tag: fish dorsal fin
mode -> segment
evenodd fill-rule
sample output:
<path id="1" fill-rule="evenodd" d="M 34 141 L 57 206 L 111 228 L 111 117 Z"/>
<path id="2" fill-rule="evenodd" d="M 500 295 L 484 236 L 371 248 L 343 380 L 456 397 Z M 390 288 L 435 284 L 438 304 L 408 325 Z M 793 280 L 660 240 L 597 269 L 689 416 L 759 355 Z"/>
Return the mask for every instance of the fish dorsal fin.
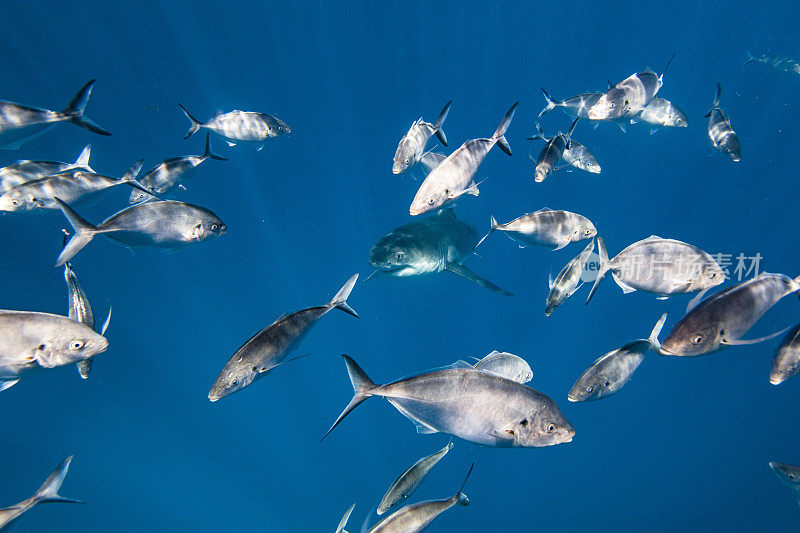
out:
<path id="1" fill-rule="evenodd" d="M 460 369 L 474 369 L 473 365 L 471 365 L 467 362 L 463 360 L 458 360 L 455 362 L 440 368 L 436 369 L 437 370 Z"/>
<path id="2" fill-rule="evenodd" d="M 554 211 L 550 208 L 548 207 L 544 207 L 534 212 L 535 213 L 537 213 L 549 211 Z"/>
<path id="3" fill-rule="evenodd" d="M 659 240 L 665 240 L 661 237 L 656 235 L 651 235 L 645 239 L 644 240 L 644 241 Z"/>

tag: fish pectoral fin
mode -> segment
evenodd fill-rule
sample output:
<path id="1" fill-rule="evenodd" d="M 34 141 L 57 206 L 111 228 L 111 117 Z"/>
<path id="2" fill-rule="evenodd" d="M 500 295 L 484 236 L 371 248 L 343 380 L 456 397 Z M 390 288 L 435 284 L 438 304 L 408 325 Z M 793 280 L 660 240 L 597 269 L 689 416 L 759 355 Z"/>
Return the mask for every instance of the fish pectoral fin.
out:
<path id="1" fill-rule="evenodd" d="M 259 152 L 263 150 L 264 144 L 262 144 L 257 147 L 256 151 Z"/>
<path id="2" fill-rule="evenodd" d="M 661 295 L 656 297 L 657 300 L 667 300 L 671 297 L 667 295 Z"/>
<path id="3" fill-rule="evenodd" d="M 229 147 L 233 147 L 236 146 L 236 143 L 232 141 L 228 140 L 226 142 Z"/>
<path id="4" fill-rule="evenodd" d="M 703 298 L 709 289 L 710 288 L 706 288 L 701 291 L 688 302 L 687 307 L 685 312 L 688 314 L 691 310 L 695 308 L 703 299 Z"/>
<path id="5" fill-rule="evenodd" d="M 0 381 L 0 391 L 6 390 L 7 389 L 13 386 L 19 382 L 19 379 L 14 379 L 16 380 Z M 12 508 L 7 508 L 2 510 L 6 510 L 15 509 L 13 506 Z"/>
<path id="6" fill-rule="evenodd" d="M 307 353 L 309 354 L 305 354 L 293 357 L 283 361 L 272 367 L 261 367 L 258 371 L 258 373 L 263 373 L 283 365 L 287 363 L 291 362 L 313 355 L 312 353 Z"/>
<path id="7" fill-rule="evenodd" d="M 786 332 L 790 328 L 788 327 L 771 334 L 760 338 L 746 340 L 740 339 L 731 340 L 725 339 L 722 340 L 722 344 L 730 346 L 747 345 L 756 344 L 776 337 Z"/>
<path id="8" fill-rule="evenodd" d="M 634 292 L 637 290 L 635 288 L 631 287 L 622 281 L 612 272 L 612 277 L 614 280 L 623 291 L 624 295 L 629 293 Z"/>
<path id="9" fill-rule="evenodd" d="M 445 268 L 449 271 L 465 278 L 485 288 L 506 296 L 513 296 L 513 294 L 499 287 L 486 279 L 479 276 L 463 265 L 459 263 L 448 263 Z"/>

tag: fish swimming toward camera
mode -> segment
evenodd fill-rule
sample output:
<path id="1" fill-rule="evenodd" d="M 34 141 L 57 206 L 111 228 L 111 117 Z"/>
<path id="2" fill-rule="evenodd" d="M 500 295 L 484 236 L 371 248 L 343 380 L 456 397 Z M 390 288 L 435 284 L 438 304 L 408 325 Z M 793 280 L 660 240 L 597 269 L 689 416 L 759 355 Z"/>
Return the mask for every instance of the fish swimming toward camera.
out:
<path id="1" fill-rule="evenodd" d="M 769 465 L 775 474 L 780 480 L 794 495 L 797 499 L 798 505 L 800 505 L 800 467 L 789 464 L 774 462 L 770 462 Z"/>
<path id="2" fill-rule="evenodd" d="M 378 515 L 384 514 L 400 503 L 401 503 L 414 493 L 437 463 L 452 449 L 453 444 L 452 439 L 444 448 L 432 454 L 420 459 L 402 473 L 392 484 L 386 492 L 380 502 L 376 511 Z"/>
<path id="3" fill-rule="evenodd" d="M 235 110 L 215 116 L 212 120 L 202 123 L 195 118 L 179 103 L 178 105 L 192 123 L 184 138 L 188 139 L 202 127 L 226 139 L 229 146 L 235 146 L 237 142 L 244 142 L 261 143 L 258 148 L 259 152 L 263 147 L 263 141 L 291 132 L 290 127 L 284 122 L 276 117 L 264 113 Z"/>
<path id="4" fill-rule="evenodd" d="M 785 56 L 760 54 L 760 56 L 753 56 L 748 50 L 747 52 L 748 59 L 742 65 L 746 65 L 750 63 L 761 63 L 780 71 L 789 72 L 800 75 L 800 64 L 796 61 Z"/>
<path id="5" fill-rule="evenodd" d="M 204 155 L 192 155 L 166 159 L 155 167 L 147 171 L 139 181 L 140 184 L 154 195 L 162 194 L 185 180 L 195 168 L 209 159 L 227 161 L 227 159 L 213 152 L 210 143 L 210 133 L 207 132 Z M 142 201 L 151 196 L 140 190 L 133 190 L 129 200 L 131 204 Z"/>
<path id="6" fill-rule="evenodd" d="M 642 72 L 636 73 L 610 87 L 590 108 L 587 115 L 589 120 L 615 120 L 624 117 L 632 117 L 640 113 L 656 95 L 663 84 L 663 77 L 674 57 L 674 53 L 660 76 L 648 69 Z"/>
<path id="7" fill-rule="evenodd" d="M 208 395 L 209 400 L 213 402 L 239 391 L 265 376 L 274 368 L 286 362 L 288 356 L 306 336 L 313 325 L 323 316 L 333 309 L 339 309 L 357 318 L 358 314 L 348 305 L 347 300 L 359 276 L 355 273 L 344 285 L 329 303 L 321 306 L 312 307 L 284 315 L 271 324 L 254 335 L 240 347 L 228 361 L 218 376 Z"/>
<path id="8" fill-rule="evenodd" d="M 479 370 L 495 374 L 501 377 L 523 384 L 532 380 L 533 373 L 528 363 L 522 358 L 516 355 L 506 352 L 499 352 L 494 350 L 474 364 L 473 367 Z"/>
<path id="9" fill-rule="evenodd" d="M 571 148 L 571 136 L 579 119 L 576 118 L 572 123 L 567 133 L 558 132 L 558 134 L 550 138 L 546 137 L 543 132 L 540 125 L 536 123 L 538 134 L 528 138 L 528 140 L 543 140 L 545 145 L 540 152 L 539 156 L 534 160 L 533 155 L 530 156 L 531 160 L 535 162 L 535 171 L 534 178 L 535 182 L 539 183 L 545 180 L 551 172 L 555 171 L 559 162 L 561 161 L 565 151 Z M 588 152 L 582 145 L 582 149 Z M 595 158 L 589 154 L 593 159 Z"/>
<path id="10" fill-rule="evenodd" d="M 508 155 L 512 155 L 510 147 L 504 136 L 513 118 L 518 102 L 511 106 L 491 138 L 475 139 L 466 142 L 447 157 L 429 173 L 418 190 L 409 209 L 410 215 L 415 216 L 438 209 L 447 204 L 451 203 L 466 194 L 477 196 L 479 192 L 473 178 L 478 168 L 492 147 L 496 144 Z"/>
<path id="11" fill-rule="evenodd" d="M 368 533 L 417 533 L 426 529 L 431 522 L 441 514 L 455 505 L 468 506 L 470 502 L 463 490 L 474 466 L 473 462 L 459 490 L 451 497 L 447 499 L 421 502 L 406 506 L 385 518 L 369 529 Z"/>
<path id="12" fill-rule="evenodd" d="M 697 303 L 691 302 L 685 316 L 675 324 L 666 339 L 662 343 L 654 342 L 654 350 L 662 355 L 680 357 L 704 355 L 715 352 L 726 346 L 755 344 L 772 338 L 784 332 L 783 330 L 761 338 L 746 340 L 741 338 L 772 306 L 785 296 L 800 291 L 800 277 L 793 279 L 782 274 L 762 273 L 757 276 L 716 293 Z"/>
<path id="13" fill-rule="evenodd" d="M 43 134 L 56 124 L 60 122 L 69 122 L 95 133 L 107 136 L 111 134 L 103 129 L 93 121 L 84 115 L 85 108 L 91 93 L 95 80 L 91 80 L 81 88 L 64 110 L 58 112 L 11 102 L 0 99 L 0 149 L 16 150 L 29 141 Z"/>
<path id="14" fill-rule="evenodd" d="M 726 155 L 732 161 L 737 162 L 741 160 L 741 150 L 738 136 L 731 126 L 730 121 L 723 110 L 719 106 L 721 91 L 721 84 L 718 83 L 712 108 L 708 112 L 705 117 L 709 118 L 708 127 L 708 134 L 714 148 Z"/>
<path id="15" fill-rule="evenodd" d="M 87 145 L 74 163 L 70 163 L 53 161 L 41 161 L 21 160 L 0 169 L 0 196 L 15 186 L 68 170 L 76 169 L 90 172 L 95 172 L 89 165 L 89 160 L 91 152 L 91 146 Z"/>
<path id="16" fill-rule="evenodd" d="M 558 108 L 562 108 L 564 112 L 573 117 L 587 119 L 589 118 L 588 112 L 604 93 L 584 93 L 562 100 L 556 100 L 551 97 L 546 90 L 542 88 L 542 91 L 546 100 L 547 104 L 539 114 L 539 118 L 553 109 Z"/>
<path id="17" fill-rule="evenodd" d="M 61 266 L 68 261 L 93 239 L 95 235 L 101 235 L 132 249 L 144 247 L 156 247 L 176 250 L 190 244 L 207 240 L 224 234 L 227 228 L 220 218 L 208 209 L 191 204 L 168 200 L 154 200 L 132 205 L 112 215 L 96 226 L 89 223 L 59 198 L 54 199 L 76 232 L 61 252 L 55 266 Z"/>
<path id="18" fill-rule="evenodd" d="M 478 242 L 478 233 L 472 226 L 458 219 L 452 209 L 444 209 L 433 215 L 398 227 L 380 239 L 370 250 L 369 261 L 377 272 L 396 277 L 414 276 L 449 271 L 497 293 L 509 296 L 514 295 L 475 273 L 461 263 L 472 254 Z"/>
<path id="19" fill-rule="evenodd" d="M 545 316 L 549 316 L 555 308 L 559 306 L 582 286 L 581 281 L 585 266 L 594 250 L 594 240 L 593 238 L 583 251 L 569 262 L 559 273 L 555 279 L 550 278 L 549 283 L 549 293 L 546 300 Z"/>
<path id="20" fill-rule="evenodd" d="M 692 245 L 673 239 L 666 239 L 653 235 L 626 247 L 610 261 L 603 239 L 598 236 L 599 268 L 592 288 L 586 300 L 587 305 L 594 295 L 600 282 L 608 271 L 612 271 L 612 277 L 625 294 L 639 290 L 655 293 L 661 300 L 673 295 L 707 290 L 724 282 L 725 276 L 723 270 L 711 255 Z"/>
<path id="21" fill-rule="evenodd" d="M 772 364 L 772 369 L 769 380 L 771 384 L 778 385 L 796 374 L 800 368 L 800 323 L 789 330 L 777 349 Z"/>
<path id="22" fill-rule="evenodd" d="M 65 316 L 34 312 L 4 310 L 0 312 L 0 392 L 13 386 L 25 375 L 34 371 L 72 364 L 104 352 L 108 346 L 107 339 L 82 323 Z"/>
<path id="23" fill-rule="evenodd" d="M 447 102 L 437 119 L 434 125 L 423 121 L 422 116 L 414 122 L 409 130 L 399 142 L 393 161 L 393 165 L 392 170 L 393 174 L 401 174 L 420 161 L 425 153 L 425 148 L 430 138 L 435 134 L 445 147 L 447 144 L 447 140 L 442 127 L 450 108 L 452 100 Z"/>
<path id="24" fill-rule="evenodd" d="M 351 357 L 343 355 L 354 391 L 353 398 L 328 431 L 327 435 L 356 407 L 369 397 L 384 397 L 402 414 L 412 421 L 420 434 L 445 433 L 483 446 L 498 447 L 544 447 L 572 441 L 575 431 L 573 426 L 566 420 L 556 404 L 547 396 L 520 383 L 477 369 L 465 362 L 460 361 L 443 369 L 431 371 L 383 385 L 374 384 Z"/>
<path id="25" fill-rule="evenodd" d="M 68 471 L 73 456 L 71 455 L 60 464 L 37 491 L 29 498 L 11 507 L 0 509 L 0 531 L 8 531 L 29 511 L 36 505 L 44 503 L 85 503 L 78 500 L 65 498 L 58 494 L 59 491 Z"/>
<path id="26" fill-rule="evenodd" d="M 636 116 L 631 119 L 631 123 L 642 122 L 656 126 L 650 130 L 651 134 L 655 133 L 659 127 L 688 127 L 688 118 L 682 110 L 669 101 L 655 96 L 646 107 Z"/>
<path id="27" fill-rule="evenodd" d="M 582 215 L 562 210 L 552 210 L 546 207 L 535 212 L 524 215 L 506 223 L 501 224 L 491 215 L 490 220 L 490 231 L 478 242 L 478 246 L 490 235 L 495 231 L 501 231 L 518 243 L 520 247 L 533 246 L 552 247 L 554 251 L 560 249 L 571 243 L 591 238 L 597 235 L 597 230 L 591 221 Z"/>

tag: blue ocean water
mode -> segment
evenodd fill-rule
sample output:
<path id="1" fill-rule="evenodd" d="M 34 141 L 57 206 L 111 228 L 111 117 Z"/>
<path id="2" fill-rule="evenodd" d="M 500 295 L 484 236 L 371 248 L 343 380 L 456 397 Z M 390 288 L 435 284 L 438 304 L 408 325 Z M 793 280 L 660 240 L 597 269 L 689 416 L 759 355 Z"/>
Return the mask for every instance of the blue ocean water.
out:
<path id="1" fill-rule="evenodd" d="M 225 236 L 170 254 L 148 249 L 135 253 L 98 238 L 72 261 L 98 317 L 113 305 L 109 350 L 97 358 L 91 378 L 83 382 L 71 366 L 31 375 L 1 394 L 0 505 L 11 505 L 30 495 L 65 456 L 76 454 L 61 494 L 91 502 L 88 506 L 44 505 L 31 511 L 19 531 L 332 531 L 349 504 L 357 502 L 348 530 L 356 532 L 394 478 L 418 458 L 444 446 L 447 436 L 417 436 L 412 425 L 383 400 L 371 399 L 354 411 L 324 442 L 319 440 L 353 394 L 339 353 L 349 353 L 378 384 L 494 350 L 509 351 L 528 359 L 535 374 L 531 386 L 553 398 L 577 431 L 573 442 L 542 449 L 489 449 L 459 441 L 412 499 L 446 498 L 456 491 L 473 460 L 476 466 L 465 489 L 472 505 L 451 509 L 431 526 L 430 531 L 572 531 L 600 528 L 616 531 L 795 531 L 800 518 L 796 502 L 768 468 L 768 461 L 800 463 L 797 408 L 800 377 L 774 387 L 768 381 L 774 341 L 684 360 L 649 355 L 628 385 L 614 397 L 583 405 L 567 402 L 567 390 L 599 355 L 648 334 L 661 313 L 668 312 L 667 329 L 682 316 L 690 295 L 660 301 L 646 293 L 624 294 L 607 278 L 588 307 L 584 288 L 546 319 L 543 313 L 548 279 L 581 250 L 521 249 L 501 235 L 492 235 L 468 265 L 517 296 L 502 297 L 448 273 L 400 280 L 377 276 L 367 282 L 369 249 L 385 232 L 410 221 L 407 208 L 420 182 L 390 173 L 396 143 L 418 116 L 432 122 L 447 99 L 454 102 L 445 127 L 452 149 L 469 139 L 491 135 L 511 103 L 521 102 L 507 135 L 514 157 L 493 149 L 478 172 L 482 194 L 458 202 L 457 217 L 486 232 L 490 213 L 504 221 L 544 207 L 574 211 L 592 218 L 612 253 L 651 234 L 688 241 L 712 253 L 762 255 L 761 270 L 798 275 L 796 159 L 799 77 L 756 64 L 741 66 L 748 50 L 800 58 L 795 3 L 689 2 L 653 7 L 643 3 L 458 3 L 114 2 L 9 1 L 0 6 L 2 99 L 60 110 L 87 79 L 97 80 L 86 114 L 114 133 L 107 139 L 64 124 L 15 152 L 0 152 L 0 165 L 23 159 L 71 160 L 90 142 L 94 169 L 117 177 L 143 156 L 148 169 L 167 157 L 203 152 L 201 135 L 182 140 L 189 124 L 176 105 L 179 101 L 201 120 L 234 108 L 272 113 L 291 125 L 292 133 L 267 142 L 262 151 L 211 140 L 229 162 L 208 161 L 174 198 L 210 207 L 229 227 Z M 574 137 L 593 151 L 604 170 L 599 175 L 559 170 L 541 184 L 533 183 L 534 119 L 544 104 L 540 86 L 557 98 L 597 90 L 649 66 L 659 72 L 675 51 L 660 94 L 688 112 L 690 127 L 649 133 L 649 127 L 578 124 Z M 53 268 L 67 220 L 55 212 L 0 215 L 2 308 L 67 314 L 62 270 Z M 361 319 L 335 311 L 320 320 L 297 352 L 314 355 L 281 367 L 245 391 L 211 404 L 206 393 L 236 347 L 282 313 L 324 303 L 355 272 L 363 274 L 349 301 Z M 722 103 L 742 141 L 743 161 L 734 164 L 710 149 L 704 117 L 721 82 Z M 764 335 L 798 322 L 798 301 L 790 296 L 769 312 L 748 336 Z M 128 191 L 115 190 L 79 212 L 94 223 L 127 204 Z M 541 121 L 547 134 L 568 128 L 571 119 L 556 109 Z"/>

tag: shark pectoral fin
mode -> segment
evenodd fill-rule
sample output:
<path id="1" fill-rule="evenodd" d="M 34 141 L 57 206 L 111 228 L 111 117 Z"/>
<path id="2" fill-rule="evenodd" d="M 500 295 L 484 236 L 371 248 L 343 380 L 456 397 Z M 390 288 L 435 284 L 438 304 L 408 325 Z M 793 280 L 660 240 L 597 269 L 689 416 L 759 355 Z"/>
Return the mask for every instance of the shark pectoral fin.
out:
<path id="1" fill-rule="evenodd" d="M 433 434 L 438 432 L 438 431 L 428 426 L 421 423 L 416 420 L 412 420 L 416 427 L 417 434 Z"/>
<path id="2" fill-rule="evenodd" d="M 754 339 L 745 340 L 741 339 L 731 340 L 723 339 L 722 344 L 730 346 L 744 345 L 748 345 L 755 344 L 774 338 L 786 332 L 790 328 L 788 327 L 769 335 Z"/>
<path id="3" fill-rule="evenodd" d="M 13 386 L 19 382 L 19 378 L 15 380 L 5 381 L 0 381 L 0 391 L 6 390 L 7 389 Z M 8 509 L 12 509 L 14 508 L 10 508 Z"/>
<path id="4" fill-rule="evenodd" d="M 447 270 L 453 273 L 468 279 L 485 288 L 506 296 L 513 296 L 513 293 L 504 290 L 486 279 L 479 276 L 463 265 L 459 263 L 449 263 L 446 267 Z"/>

